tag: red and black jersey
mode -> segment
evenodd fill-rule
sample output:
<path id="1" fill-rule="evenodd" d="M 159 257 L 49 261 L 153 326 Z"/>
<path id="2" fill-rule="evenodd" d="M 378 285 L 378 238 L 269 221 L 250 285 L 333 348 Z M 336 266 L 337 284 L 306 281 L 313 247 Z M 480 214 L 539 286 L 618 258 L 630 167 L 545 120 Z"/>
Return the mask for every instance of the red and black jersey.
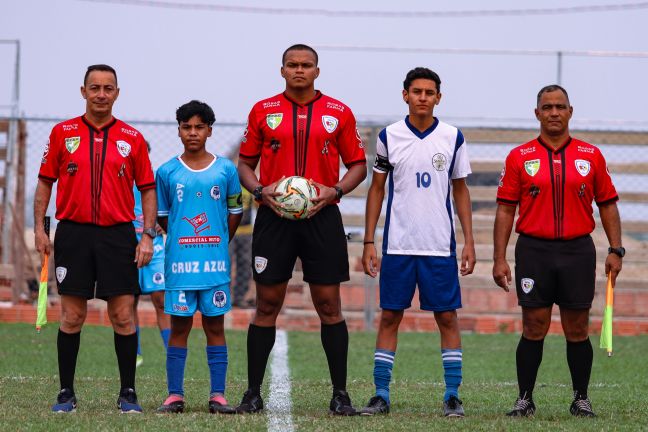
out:
<path id="1" fill-rule="evenodd" d="M 588 143 L 570 137 L 561 147 L 555 149 L 538 138 L 512 150 L 507 157 L 497 193 L 497 203 L 515 206 L 519 204 L 519 215 L 516 225 L 516 232 L 543 239 L 571 239 L 591 233 L 595 227 L 592 204 L 593 200 L 599 205 L 618 200 L 618 196 L 606 166 L 606 161 L 598 148 Z"/>
<path id="2" fill-rule="evenodd" d="M 366 163 L 364 147 L 356 127 L 356 119 L 348 106 L 317 91 L 315 98 L 304 104 L 298 104 L 283 93 L 256 103 L 248 116 L 248 124 L 240 147 L 240 157 L 246 159 L 260 159 L 260 183 L 265 186 L 277 181 L 283 176 L 302 176 L 330 187 L 334 186 L 339 180 L 339 163 L 340 157 L 346 167 Z"/>
<path id="3" fill-rule="evenodd" d="M 58 182 L 56 204 L 56 219 L 105 226 L 109 226 L 134 220 L 134 210 L 133 183 L 141 190 L 155 188 L 155 182 L 148 154 L 146 143 L 141 133 L 127 124 L 115 118 L 100 129 L 96 128 L 84 116 L 58 123 L 52 130 L 41 164 L 39 179 L 49 183 Z"/>

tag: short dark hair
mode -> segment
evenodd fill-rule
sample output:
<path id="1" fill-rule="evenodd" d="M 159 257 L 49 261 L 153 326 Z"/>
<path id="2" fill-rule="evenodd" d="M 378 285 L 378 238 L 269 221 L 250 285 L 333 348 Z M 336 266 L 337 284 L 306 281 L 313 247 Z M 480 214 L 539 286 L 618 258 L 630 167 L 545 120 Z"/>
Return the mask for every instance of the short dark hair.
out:
<path id="1" fill-rule="evenodd" d="M 569 104 L 569 97 L 567 92 L 562 86 L 555 84 L 544 86 L 542 89 L 541 88 L 537 95 L 537 104 L 539 104 L 541 97 L 544 93 L 547 93 L 557 91 L 562 91 L 566 97 Z"/>
<path id="2" fill-rule="evenodd" d="M 433 71 L 427 68 L 423 67 L 416 67 L 408 72 L 405 79 L 403 83 L 404 89 L 407 92 L 413 81 L 417 79 L 427 79 L 436 82 L 437 92 L 440 92 L 441 81 L 439 75 Z"/>
<path id="3" fill-rule="evenodd" d="M 316 51 L 311 47 L 307 45 L 303 44 L 296 44 L 291 46 L 285 50 L 282 56 L 282 65 L 285 65 L 286 59 L 288 52 L 293 51 L 309 51 L 314 55 L 315 59 L 315 64 L 317 67 L 318 61 L 318 55 Z"/>
<path id="4" fill-rule="evenodd" d="M 197 100 L 193 100 L 179 107 L 176 111 L 176 119 L 178 123 L 190 121 L 189 120 L 196 115 L 205 123 L 211 127 L 215 121 L 215 114 L 211 107 L 205 103 Z"/>
<path id="5" fill-rule="evenodd" d="M 114 68 L 106 64 L 94 64 L 96 65 L 92 65 L 88 66 L 87 70 L 84 77 L 84 81 L 83 82 L 85 87 L 87 80 L 91 72 L 96 71 L 98 71 L 109 72 L 113 74 L 115 78 L 115 84 L 117 84 L 117 76 L 116 72 Z"/>

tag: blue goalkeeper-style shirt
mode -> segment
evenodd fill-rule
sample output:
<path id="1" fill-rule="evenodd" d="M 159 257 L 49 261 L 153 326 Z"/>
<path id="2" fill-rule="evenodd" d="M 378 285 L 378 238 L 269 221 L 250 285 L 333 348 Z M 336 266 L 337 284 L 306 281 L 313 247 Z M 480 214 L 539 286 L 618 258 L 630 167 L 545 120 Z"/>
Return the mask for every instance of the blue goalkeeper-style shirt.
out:
<path id="1" fill-rule="evenodd" d="M 230 160 L 219 156 L 214 156 L 214 160 L 205 168 L 198 170 L 191 169 L 179 157 L 175 157 L 164 164 L 158 169 L 156 179 L 158 203 L 158 217 L 168 217 L 167 235 L 165 255 L 165 277 L 167 290 L 199 290 L 230 283 L 230 263 L 228 249 L 229 234 L 228 225 L 228 215 L 242 213 L 241 187 L 236 168 Z"/>

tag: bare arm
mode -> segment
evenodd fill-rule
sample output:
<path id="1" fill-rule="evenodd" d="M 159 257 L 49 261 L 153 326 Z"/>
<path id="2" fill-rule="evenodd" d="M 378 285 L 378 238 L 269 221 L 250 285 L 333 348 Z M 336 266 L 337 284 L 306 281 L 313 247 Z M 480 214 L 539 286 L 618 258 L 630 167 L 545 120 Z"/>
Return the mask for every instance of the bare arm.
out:
<path id="1" fill-rule="evenodd" d="M 496 284 L 508 292 L 512 277 L 509 265 L 506 259 L 506 251 L 510 237 L 513 225 L 516 210 L 516 206 L 509 206 L 500 204 L 497 209 L 494 227 L 494 233 L 493 278 Z"/>
<path id="2" fill-rule="evenodd" d="M 262 186 L 257 177 L 255 171 L 259 158 L 255 159 L 251 159 L 239 158 L 238 167 L 238 171 L 239 179 L 244 188 L 252 193 L 257 186 Z M 281 216 L 277 209 L 280 205 L 274 198 L 282 194 L 275 192 L 277 182 L 268 185 L 263 187 L 262 194 L 262 203 L 266 205 L 270 208 L 277 214 Z"/>
<path id="3" fill-rule="evenodd" d="M 602 224 L 611 247 L 622 247 L 621 223 L 618 208 L 615 202 L 602 205 L 599 207 L 599 211 Z M 614 286 L 616 279 L 622 268 L 622 258 L 615 254 L 612 253 L 607 256 L 605 263 L 605 272 L 607 276 L 611 271 L 612 282 Z"/>
<path id="4" fill-rule="evenodd" d="M 452 180 L 453 184 L 453 196 L 458 217 L 461 224 L 464 237 L 464 245 L 461 258 L 462 258 L 460 272 L 462 276 L 470 275 L 473 271 L 476 263 L 476 258 L 472 228 L 472 212 L 470 195 L 468 187 L 464 178 Z"/>
<path id="5" fill-rule="evenodd" d="M 44 230 L 43 223 L 49 203 L 53 186 L 53 184 L 38 180 L 34 201 L 34 222 L 35 244 L 36 249 L 41 256 L 41 260 L 44 261 L 44 254 L 51 254 L 51 242 Z"/>
<path id="6" fill-rule="evenodd" d="M 153 188 L 141 191 L 141 195 L 143 218 L 143 228 L 155 228 L 156 224 L 157 210 L 157 203 L 156 190 Z M 134 261 L 137 262 L 138 269 L 139 268 L 143 267 L 149 263 L 153 255 L 153 239 L 146 234 L 142 235 L 139 243 L 136 248 Z"/>
<path id="7" fill-rule="evenodd" d="M 232 213 L 228 214 L 228 226 L 229 238 L 229 242 L 231 242 L 240 223 L 243 215 L 242 213 L 236 214 L 230 214 Z"/>
<path id="8" fill-rule="evenodd" d="M 384 189 L 387 177 L 387 173 L 381 173 L 374 171 L 371 184 L 368 192 L 366 204 L 364 245 L 362 261 L 364 272 L 371 277 L 376 277 L 377 273 L 377 255 L 374 241 L 374 237 L 384 198 L 385 193 Z"/>
<path id="9" fill-rule="evenodd" d="M 366 164 L 362 164 L 354 165 L 350 168 L 339 182 L 335 185 L 341 188 L 345 195 L 355 189 L 367 176 L 367 169 Z M 336 191 L 334 187 L 328 187 L 318 183 L 315 183 L 319 189 L 319 196 L 311 201 L 317 204 L 311 208 L 308 217 L 312 217 L 319 211 L 327 205 L 334 202 L 336 199 Z"/>

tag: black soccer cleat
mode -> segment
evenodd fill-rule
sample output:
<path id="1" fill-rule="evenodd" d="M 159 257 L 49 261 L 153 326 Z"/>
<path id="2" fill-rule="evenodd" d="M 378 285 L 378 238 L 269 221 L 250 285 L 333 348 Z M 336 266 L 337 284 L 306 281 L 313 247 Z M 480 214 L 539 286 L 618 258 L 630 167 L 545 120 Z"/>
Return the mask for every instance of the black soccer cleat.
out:
<path id="1" fill-rule="evenodd" d="M 259 393 L 255 392 L 251 389 L 248 389 L 244 394 L 241 402 L 235 410 L 237 414 L 247 414 L 256 413 L 262 411 L 264 407 L 263 404 L 263 399 Z"/>
<path id="2" fill-rule="evenodd" d="M 330 402 L 330 414 L 344 416 L 354 416 L 358 414 L 356 410 L 352 406 L 349 394 L 345 391 L 341 390 L 334 390 L 332 398 Z"/>
<path id="3" fill-rule="evenodd" d="M 570 407 L 570 412 L 573 416 L 582 417 L 596 417 L 596 415 L 593 411 L 591 402 L 586 396 L 582 396 L 575 393 L 575 397 Z"/>
<path id="4" fill-rule="evenodd" d="M 463 408 L 462 401 L 455 396 L 450 396 L 448 400 L 443 402 L 444 417 L 464 417 L 465 413 Z"/>
<path id="5" fill-rule="evenodd" d="M 513 409 L 505 415 L 512 417 L 530 417 L 534 415 L 536 410 L 535 404 L 531 398 L 528 399 L 524 398 L 518 398 L 515 403 Z"/>
<path id="6" fill-rule="evenodd" d="M 77 401 L 74 393 L 70 388 L 65 388 L 60 390 L 59 394 L 57 396 L 57 403 L 51 407 L 51 411 L 57 413 L 68 413 L 75 412 L 77 407 Z"/>
<path id="7" fill-rule="evenodd" d="M 388 414 L 390 410 L 389 405 L 382 397 L 376 395 L 371 398 L 366 406 L 359 410 L 358 413 L 363 416 L 371 416 L 379 414 Z"/>
<path id="8" fill-rule="evenodd" d="M 209 412 L 212 414 L 236 414 L 236 409 L 229 405 L 227 401 L 222 394 L 216 394 L 209 398 L 208 404 Z"/>
<path id="9" fill-rule="evenodd" d="M 176 414 L 184 412 L 185 404 L 184 400 L 181 396 L 175 395 L 170 395 L 163 403 L 160 407 L 157 408 L 156 413 L 161 414 Z"/>
<path id="10" fill-rule="evenodd" d="M 120 392 L 117 402 L 118 407 L 121 413 L 142 413 L 142 409 L 138 402 L 137 396 L 134 389 L 130 388 L 122 388 Z"/>

